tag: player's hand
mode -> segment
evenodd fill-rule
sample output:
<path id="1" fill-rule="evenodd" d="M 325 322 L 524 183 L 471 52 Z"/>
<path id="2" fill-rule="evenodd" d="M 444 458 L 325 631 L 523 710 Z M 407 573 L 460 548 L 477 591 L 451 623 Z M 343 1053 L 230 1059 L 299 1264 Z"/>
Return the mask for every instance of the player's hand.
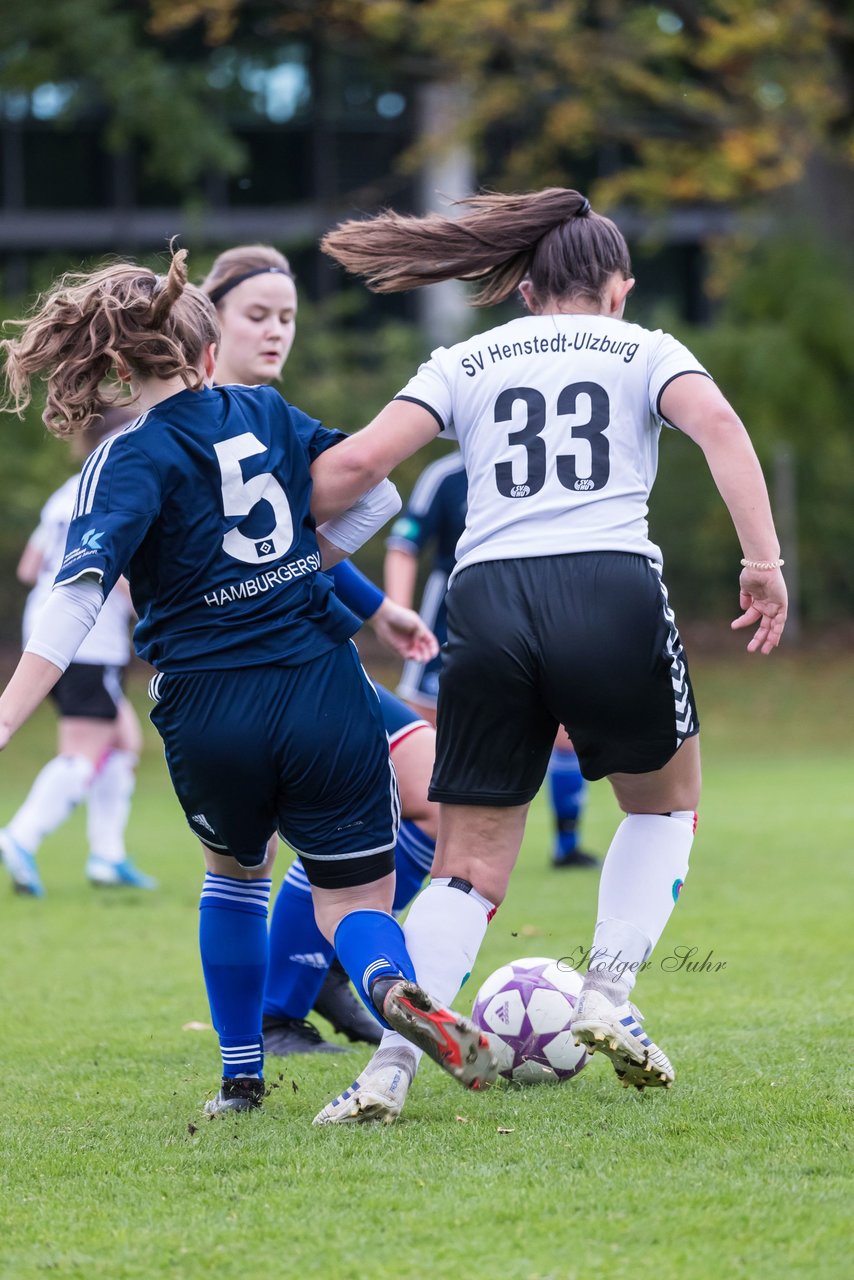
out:
<path id="1" fill-rule="evenodd" d="M 740 629 L 757 625 L 756 630 L 747 647 L 749 653 L 758 651 L 767 655 L 779 644 L 786 620 L 788 603 L 786 586 L 780 570 L 760 570 L 744 568 L 741 574 L 739 603 L 743 613 L 731 623 L 732 629 Z"/>
<path id="2" fill-rule="evenodd" d="M 403 659 L 429 663 L 439 653 L 439 645 L 435 636 L 415 611 L 398 604 L 386 597 L 380 607 L 370 620 L 370 624 L 378 638 Z"/>

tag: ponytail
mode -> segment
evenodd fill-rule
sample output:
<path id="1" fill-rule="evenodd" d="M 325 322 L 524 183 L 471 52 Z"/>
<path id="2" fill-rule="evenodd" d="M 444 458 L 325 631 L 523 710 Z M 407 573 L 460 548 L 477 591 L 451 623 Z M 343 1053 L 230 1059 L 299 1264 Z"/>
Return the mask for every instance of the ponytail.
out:
<path id="1" fill-rule="evenodd" d="M 573 189 L 551 188 L 538 192 L 517 194 L 481 193 L 456 203 L 473 211 L 455 219 L 432 213 L 421 217 L 401 215 L 389 210 L 367 220 L 348 220 L 323 236 L 320 248 L 352 274 L 363 277 L 369 289 L 382 293 L 397 292 L 453 279 L 475 281 L 480 285 L 471 300 L 474 306 L 488 306 L 510 298 L 524 278 L 531 278 L 535 296 L 541 299 L 579 294 L 597 298 L 613 271 L 631 272 L 628 250 L 621 233 L 610 220 L 591 211 L 588 199 Z"/>
<path id="2" fill-rule="evenodd" d="M 122 387 L 108 384 L 116 374 L 168 380 L 179 376 L 188 389 L 199 389 L 205 380 L 201 368 L 206 348 L 220 339 L 218 321 L 209 299 L 187 281 L 186 250 L 174 252 L 165 278 L 132 263 L 116 263 L 91 273 L 67 273 L 37 302 L 30 318 L 11 322 L 21 328 L 20 336 L 0 342 L 5 363 L 6 397 L 0 408 L 22 414 L 32 399 L 32 378 L 39 374 L 47 383 L 47 399 L 43 419 L 49 431 L 61 437 L 84 431 L 105 408 L 129 401 Z"/>

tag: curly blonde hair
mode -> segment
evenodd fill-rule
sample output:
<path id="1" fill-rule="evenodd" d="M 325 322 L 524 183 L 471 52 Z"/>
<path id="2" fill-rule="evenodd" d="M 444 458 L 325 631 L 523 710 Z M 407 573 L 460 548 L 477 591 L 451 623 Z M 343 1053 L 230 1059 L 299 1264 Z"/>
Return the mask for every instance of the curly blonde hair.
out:
<path id="1" fill-rule="evenodd" d="M 47 398 L 42 420 L 53 434 L 62 437 L 85 431 L 105 408 L 133 401 L 113 379 L 134 376 L 167 380 L 179 376 L 188 389 L 198 390 L 203 384 L 202 362 L 208 345 L 219 342 L 219 324 L 214 307 L 203 291 L 188 283 L 185 249 L 174 252 L 165 277 L 132 262 L 117 262 L 90 273 L 65 273 L 37 302 L 29 318 L 8 322 L 21 328 L 20 336 L 0 342 L 5 365 L 6 395 L 1 409 L 21 414 L 32 400 L 32 380 L 37 374 L 47 382 Z"/>

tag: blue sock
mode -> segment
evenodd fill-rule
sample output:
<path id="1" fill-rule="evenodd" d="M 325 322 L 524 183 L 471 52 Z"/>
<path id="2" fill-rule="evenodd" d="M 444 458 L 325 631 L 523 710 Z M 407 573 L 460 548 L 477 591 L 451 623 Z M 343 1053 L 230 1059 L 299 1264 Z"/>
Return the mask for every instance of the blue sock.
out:
<path id="1" fill-rule="evenodd" d="M 262 1008 L 268 956 L 267 916 L 271 879 L 242 880 L 206 872 L 201 894 L 199 936 L 202 965 L 213 1023 L 219 1037 L 224 1077 L 263 1075 Z"/>
<path id="2" fill-rule="evenodd" d="M 429 837 L 411 820 L 403 820 L 400 826 L 395 855 L 396 875 L 396 886 L 393 907 L 394 915 L 400 913 L 409 903 L 420 889 L 426 876 L 430 873 L 435 852 L 435 841 Z"/>
<path id="3" fill-rule="evenodd" d="M 352 911 L 339 922 L 334 939 L 337 955 L 370 1013 L 384 1026 L 386 1025 L 373 1005 L 370 996 L 371 985 L 380 977 L 400 977 L 415 982 L 415 971 L 407 950 L 402 929 L 393 916 L 380 910 L 362 909 Z"/>
<path id="4" fill-rule="evenodd" d="M 289 869 L 277 896 L 270 922 L 269 945 L 269 965 L 264 1003 L 264 1018 L 305 1018 L 313 1007 L 325 979 L 335 951 L 321 933 L 316 923 L 309 882 L 300 860 L 296 859 Z"/>
<path id="5" fill-rule="evenodd" d="M 576 849 L 578 842 L 577 828 L 586 790 L 586 784 L 580 769 L 577 756 L 574 751 L 554 747 L 549 761 L 547 773 L 553 809 L 557 826 L 557 841 L 556 852 L 558 856 L 570 854 Z"/>

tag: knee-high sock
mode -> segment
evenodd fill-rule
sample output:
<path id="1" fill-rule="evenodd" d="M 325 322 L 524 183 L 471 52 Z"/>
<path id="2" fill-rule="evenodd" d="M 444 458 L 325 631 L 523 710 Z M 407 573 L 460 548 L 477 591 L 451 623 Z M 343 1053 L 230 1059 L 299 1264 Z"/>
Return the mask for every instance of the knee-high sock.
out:
<path id="1" fill-rule="evenodd" d="M 289 869 L 276 898 L 270 922 L 269 945 L 269 965 L 264 1003 L 264 1016 L 268 1018 L 305 1018 L 313 1007 L 325 979 L 335 951 L 316 925 L 310 886 L 301 862 L 297 857 Z"/>
<path id="2" fill-rule="evenodd" d="M 572 750 L 556 747 L 552 751 L 547 770 L 547 776 L 551 800 L 557 828 L 556 853 L 567 854 L 576 850 L 578 842 L 578 826 L 586 792 L 586 784 L 580 769 L 577 754 Z"/>
<path id="3" fill-rule="evenodd" d="M 387 977 L 401 977 L 411 981 L 415 980 L 415 973 L 401 927 L 392 915 L 376 909 L 359 909 L 351 912 L 342 918 L 336 929 L 334 938 L 335 950 L 341 963 L 347 972 L 366 1007 L 382 1026 L 386 1025 L 371 1001 L 371 987 L 377 979 Z"/>
<path id="4" fill-rule="evenodd" d="M 271 879 L 242 880 L 206 872 L 201 895 L 199 938 L 203 972 L 214 1026 L 219 1037 L 224 1077 L 262 1075 L 263 1051 L 261 1024 L 268 949 L 267 914 Z"/>
<path id="5" fill-rule="evenodd" d="M 600 881 L 597 921 L 585 985 L 606 991 L 616 1003 L 622 1003 L 633 986 L 639 969 L 659 940 L 677 900 L 688 871 L 689 854 L 693 841 L 696 815 L 689 810 L 666 815 L 630 814 L 620 823 L 604 862 Z"/>
<path id="6" fill-rule="evenodd" d="M 113 750 L 96 770 L 87 794 L 87 830 L 90 852 L 115 865 L 126 859 L 125 833 L 130 813 L 131 801 L 135 786 L 138 757 L 132 752 Z"/>
<path id="7" fill-rule="evenodd" d="M 396 883 L 393 910 L 394 914 L 398 914 L 412 901 L 431 869 L 435 852 L 435 841 L 430 837 L 415 823 L 409 820 L 403 820 L 400 826 L 395 854 Z"/>
<path id="8" fill-rule="evenodd" d="M 450 1006 L 471 973 L 489 921 L 497 908 L 464 881 L 456 878 L 436 878 L 414 900 L 404 925 L 404 933 L 419 985 L 435 999 Z M 407 1043 L 395 1032 L 386 1030 L 380 1048 L 391 1048 Z M 416 1049 L 417 1059 L 422 1055 Z"/>
<path id="9" fill-rule="evenodd" d="M 24 803 L 7 825 L 7 830 L 17 844 L 30 853 L 35 853 L 44 838 L 64 822 L 86 795 L 94 773 L 94 765 L 85 757 L 60 755 L 51 760 L 38 774 Z"/>

